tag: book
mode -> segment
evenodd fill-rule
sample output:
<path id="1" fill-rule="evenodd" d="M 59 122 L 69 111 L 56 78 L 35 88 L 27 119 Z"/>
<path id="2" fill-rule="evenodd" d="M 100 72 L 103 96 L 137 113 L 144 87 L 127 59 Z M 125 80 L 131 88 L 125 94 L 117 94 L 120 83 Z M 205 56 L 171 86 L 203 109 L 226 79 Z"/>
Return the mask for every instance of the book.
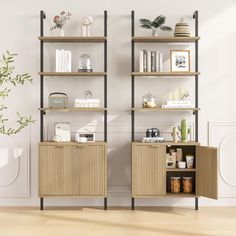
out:
<path id="1" fill-rule="evenodd" d="M 147 72 L 151 72 L 151 58 L 152 60 L 151 56 L 151 52 L 149 50 L 147 53 Z"/>
<path id="2" fill-rule="evenodd" d="M 143 72 L 147 72 L 147 51 L 145 50 L 143 50 Z"/>
<path id="3" fill-rule="evenodd" d="M 167 103 L 167 105 L 191 105 L 191 101 L 187 100 L 168 100 Z"/>
<path id="4" fill-rule="evenodd" d="M 71 72 L 72 70 L 72 60 L 71 51 L 60 49 L 61 50 L 57 49 L 56 50 L 56 72 Z"/>
<path id="5" fill-rule="evenodd" d="M 156 72 L 156 51 L 151 51 L 151 72 Z"/>
<path id="6" fill-rule="evenodd" d="M 160 72 L 160 61 L 159 57 L 160 53 L 158 50 L 156 53 L 156 72 Z"/>
<path id="7" fill-rule="evenodd" d="M 162 108 L 194 108 L 194 106 L 192 105 L 162 105 Z"/>
<path id="8" fill-rule="evenodd" d="M 144 72 L 144 52 L 142 51 L 140 51 L 139 60 L 139 72 Z"/>
<path id="9" fill-rule="evenodd" d="M 160 51 L 159 56 L 159 72 L 163 72 L 163 55 Z"/>
<path id="10" fill-rule="evenodd" d="M 59 51 L 61 50 L 57 49 L 56 50 L 56 72 L 59 72 Z"/>

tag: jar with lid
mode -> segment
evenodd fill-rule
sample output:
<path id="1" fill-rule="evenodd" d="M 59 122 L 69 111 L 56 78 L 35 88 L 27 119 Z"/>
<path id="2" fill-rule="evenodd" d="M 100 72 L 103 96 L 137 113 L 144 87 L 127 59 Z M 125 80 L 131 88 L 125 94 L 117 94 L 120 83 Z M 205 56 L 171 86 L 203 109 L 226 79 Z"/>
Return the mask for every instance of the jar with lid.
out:
<path id="1" fill-rule="evenodd" d="M 142 101 L 142 107 L 145 108 L 153 108 L 157 107 L 157 103 L 155 95 L 154 97 L 149 91 L 143 96 Z"/>
<path id="2" fill-rule="evenodd" d="M 179 177 L 171 177 L 171 193 L 180 193 L 181 187 L 181 178 Z"/>
<path id="3" fill-rule="evenodd" d="M 176 158 L 177 162 L 182 162 L 183 160 L 183 153 L 182 148 L 177 148 L 176 151 Z"/>
<path id="4" fill-rule="evenodd" d="M 193 189 L 192 177 L 183 177 L 183 192 L 186 193 L 192 193 Z"/>

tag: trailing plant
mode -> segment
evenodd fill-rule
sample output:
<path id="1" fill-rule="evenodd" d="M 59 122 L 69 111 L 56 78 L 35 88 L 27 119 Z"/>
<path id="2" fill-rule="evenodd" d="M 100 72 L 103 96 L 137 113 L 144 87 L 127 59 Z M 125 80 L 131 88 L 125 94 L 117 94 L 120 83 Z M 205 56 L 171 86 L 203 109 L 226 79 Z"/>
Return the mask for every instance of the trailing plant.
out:
<path id="1" fill-rule="evenodd" d="M 0 65 L 1 63 L 0 70 L 0 99 L 3 103 L 3 100 L 7 97 L 8 97 L 11 90 L 7 85 L 11 84 L 14 86 L 20 85 L 24 85 L 25 82 L 32 82 L 32 78 L 31 77 L 28 73 L 13 75 L 15 68 L 12 64 L 14 63 L 14 57 L 18 54 L 12 54 L 7 51 L 7 53 L 2 56 L 2 60 L 0 60 Z M 3 116 L 3 111 L 8 109 L 7 108 L 4 104 L 1 104 L 0 105 L 0 134 L 11 135 L 19 133 L 20 131 L 31 123 L 34 123 L 31 116 L 27 118 L 22 116 L 17 112 L 18 119 L 17 122 L 19 124 L 18 128 L 7 128 L 5 123 L 9 120 Z M 5 88 L 1 89 L 3 88 L 5 84 Z"/>
<path id="2" fill-rule="evenodd" d="M 172 29 L 171 27 L 164 25 L 166 21 L 166 17 L 162 15 L 160 15 L 157 17 L 152 21 L 149 19 L 143 19 L 145 18 L 140 19 L 140 23 L 142 28 L 148 29 L 155 30 L 159 28 L 164 31 L 171 31 Z"/>

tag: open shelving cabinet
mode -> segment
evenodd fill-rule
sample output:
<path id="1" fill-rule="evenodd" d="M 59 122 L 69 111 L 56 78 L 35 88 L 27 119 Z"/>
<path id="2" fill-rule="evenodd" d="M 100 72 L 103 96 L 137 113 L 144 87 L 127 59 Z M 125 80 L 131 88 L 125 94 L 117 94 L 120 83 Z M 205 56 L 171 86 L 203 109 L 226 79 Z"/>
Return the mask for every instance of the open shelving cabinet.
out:
<path id="1" fill-rule="evenodd" d="M 40 132 L 39 155 L 39 187 L 40 209 L 44 210 L 44 198 L 49 197 L 100 197 L 104 198 L 104 209 L 107 210 L 107 11 L 104 11 L 104 36 L 90 36 L 86 37 L 76 36 L 44 36 L 44 22 L 46 15 L 44 11 L 40 11 L 40 37 L 37 38 L 40 40 L 40 70 L 39 74 L 40 78 Z M 67 76 L 80 77 L 89 76 L 104 78 L 104 107 L 98 108 L 77 108 L 73 107 L 63 108 L 50 108 L 44 106 L 44 82 L 46 76 L 51 77 L 53 76 L 62 78 Z M 74 142 L 68 142 L 60 143 L 44 141 L 44 117 L 47 111 L 54 112 L 102 112 L 104 117 L 104 141 L 81 144 Z M 44 72 L 44 43 L 102 43 L 104 46 L 104 71 L 100 72 Z"/>
<path id="2" fill-rule="evenodd" d="M 198 106 L 198 81 L 200 73 L 198 70 L 198 42 L 200 38 L 198 35 L 198 11 L 193 12 L 193 18 L 195 21 L 195 36 L 189 37 L 159 36 L 135 36 L 135 13 L 133 10 L 131 13 L 131 116 L 132 164 L 132 189 L 131 206 L 133 211 L 135 208 L 135 198 L 175 197 L 179 198 L 186 197 L 195 198 L 195 209 L 198 210 L 198 197 L 202 196 L 215 199 L 218 199 L 218 157 L 216 148 L 200 146 L 198 142 L 198 113 L 200 109 Z M 195 108 L 171 108 L 165 109 L 160 107 L 154 108 L 149 108 L 135 107 L 135 78 L 138 77 L 181 77 L 195 77 Z M 138 112 L 168 112 L 166 111 L 179 112 L 192 112 L 195 117 L 195 142 L 179 142 L 149 143 L 136 142 L 135 138 L 135 114 Z M 191 72 L 178 73 L 174 72 L 135 72 L 135 43 L 157 43 L 168 44 L 172 43 L 179 44 L 194 43 L 195 47 L 195 71 Z M 191 153 L 195 158 L 194 169 L 166 169 L 166 153 L 171 149 L 182 148 L 184 155 Z M 192 194 L 180 193 L 175 194 L 170 192 L 170 178 L 173 177 L 193 177 L 193 190 Z"/>

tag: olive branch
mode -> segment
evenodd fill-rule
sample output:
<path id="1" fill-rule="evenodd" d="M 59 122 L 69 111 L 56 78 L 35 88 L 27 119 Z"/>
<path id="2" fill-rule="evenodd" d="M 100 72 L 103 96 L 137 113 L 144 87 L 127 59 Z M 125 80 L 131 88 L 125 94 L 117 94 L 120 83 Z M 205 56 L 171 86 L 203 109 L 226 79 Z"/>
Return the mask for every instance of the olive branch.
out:
<path id="1" fill-rule="evenodd" d="M 24 85 L 25 82 L 32 82 L 32 78 L 31 77 L 28 73 L 13 75 L 15 68 L 12 64 L 14 63 L 14 57 L 18 55 L 16 54 L 12 54 L 7 51 L 7 53 L 2 56 L 2 60 L 0 60 L 0 92 L 0 100 L 2 100 L 2 103 L 5 98 L 8 97 L 11 91 L 12 90 L 7 87 L 7 84 L 11 84 L 15 86 L 20 85 Z M 17 119 L 18 127 L 16 128 L 7 128 L 5 123 L 9 120 L 3 116 L 4 109 L 5 110 L 7 110 L 7 107 L 3 104 L 0 104 L 0 134 L 11 135 L 19 133 L 22 129 L 29 125 L 30 124 L 35 122 L 33 121 L 31 116 L 27 118 L 22 116 L 17 112 L 18 120 Z M 2 90 L 2 87 L 6 87 L 4 88 Z"/>

